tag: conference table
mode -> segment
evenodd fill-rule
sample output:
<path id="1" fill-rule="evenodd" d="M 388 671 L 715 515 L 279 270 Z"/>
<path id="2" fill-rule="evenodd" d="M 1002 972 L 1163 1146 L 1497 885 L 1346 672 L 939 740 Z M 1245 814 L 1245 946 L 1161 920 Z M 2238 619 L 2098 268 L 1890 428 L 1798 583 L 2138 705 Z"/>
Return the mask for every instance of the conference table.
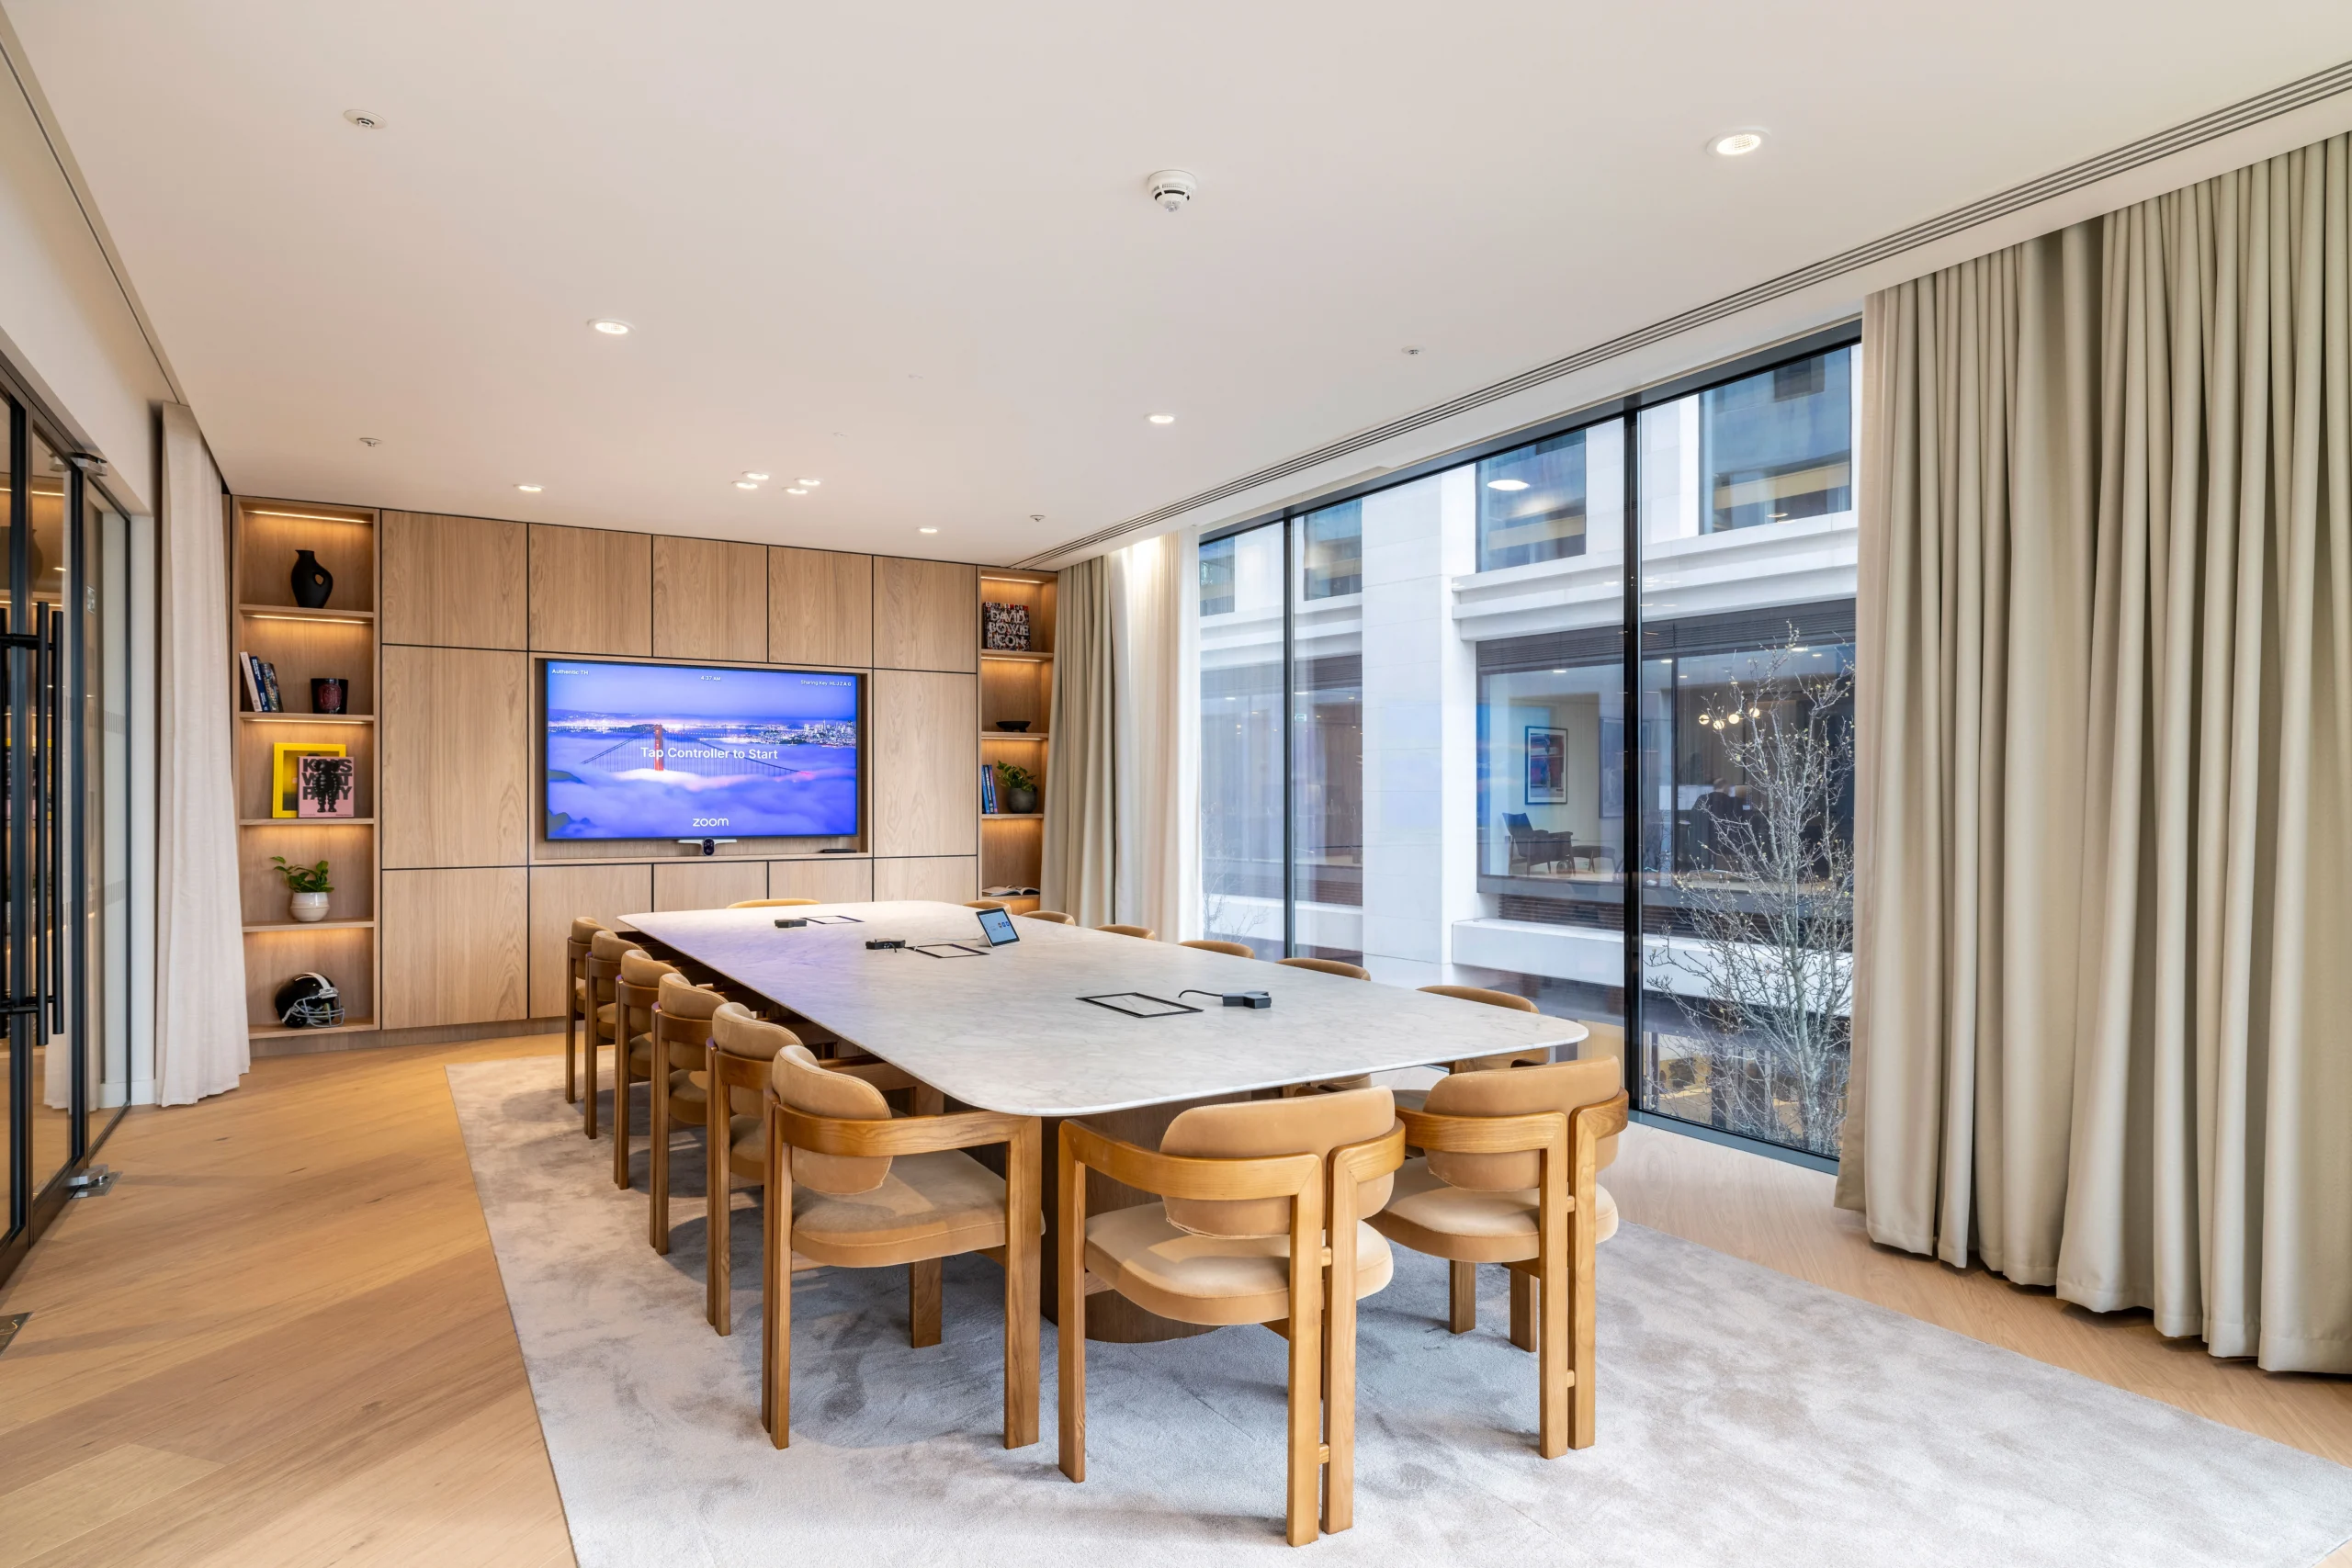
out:
<path id="1" fill-rule="evenodd" d="M 964 1105 L 1045 1121 L 1045 1213 L 1054 1215 L 1055 1147 L 1059 1120 L 1079 1117 L 1108 1135 L 1151 1146 L 1181 1110 L 1307 1083 L 1541 1047 L 1569 1055 L 1589 1032 L 1577 1022 L 1164 942 L 1015 917 L 1018 942 L 989 948 L 972 908 L 939 902 L 899 901 L 642 913 L 623 917 L 655 953 L 779 1005 Z M 1140 1341 L 1204 1333 L 1117 1300 L 1088 1311 L 1089 1338 Z M 1156 1200 L 1090 1173 L 1089 1212 Z M 1223 1006 L 1223 992 L 1269 992 L 1268 1009 Z M 1054 1249 L 1048 1240 L 1042 1299 L 1052 1308 Z M 1156 1016 L 1134 1016 L 1086 998 L 1108 997 Z M 871 941 L 904 941 L 901 949 L 868 950 Z"/>

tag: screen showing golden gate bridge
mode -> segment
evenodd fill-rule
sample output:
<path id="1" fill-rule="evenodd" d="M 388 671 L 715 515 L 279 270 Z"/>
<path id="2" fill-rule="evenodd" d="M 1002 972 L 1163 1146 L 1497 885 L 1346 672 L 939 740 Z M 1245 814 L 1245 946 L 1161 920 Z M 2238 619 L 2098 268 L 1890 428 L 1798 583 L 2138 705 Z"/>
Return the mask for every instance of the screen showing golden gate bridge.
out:
<path id="1" fill-rule="evenodd" d="M 788 671 L 549 660 L 545 667 L 547 834 L 549 839 L 600 839 L 850 835 L 858 832 L 859 676 Z"/>

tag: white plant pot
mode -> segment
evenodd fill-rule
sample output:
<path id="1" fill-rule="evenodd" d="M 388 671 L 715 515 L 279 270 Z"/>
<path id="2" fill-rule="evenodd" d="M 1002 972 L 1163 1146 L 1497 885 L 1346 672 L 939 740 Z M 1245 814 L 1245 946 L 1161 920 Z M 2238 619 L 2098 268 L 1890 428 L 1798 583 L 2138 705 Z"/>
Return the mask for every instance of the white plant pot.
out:
<path id="1" fill-rule="evenodd" d="M 331 895 L 326 892 L 292 892 L 290 896 L 290 916 L 297 922 L 313 922 L 322 920 L 327 913 Z"/>

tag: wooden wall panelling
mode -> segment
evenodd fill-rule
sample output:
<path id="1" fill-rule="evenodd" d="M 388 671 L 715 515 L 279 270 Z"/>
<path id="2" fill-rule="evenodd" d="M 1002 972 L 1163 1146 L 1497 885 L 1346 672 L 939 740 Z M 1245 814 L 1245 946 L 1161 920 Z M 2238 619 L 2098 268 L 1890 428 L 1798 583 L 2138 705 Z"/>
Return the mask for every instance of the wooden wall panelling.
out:
<path id="1" fill-rule="evenodd" d="M 384 642 L 514 649 L 527 647 L 528 526 L 522 524 L 461 516 L 391 512 L 383 514 L 383 604 L 379 623 Z"/>
<path id="2" fill-rule="evenodd" d="M 375 533 L 373 512 L 243 498 L 237 503 L 242 527 L 238 551 L 238 604 L 293 607 L 290 574 L 300 549 L 308 548 L 334 579 L 328 604 L 329 610 L 372 611 L 375 606 Z M 280 512 L 301 515 L 279 516 Z"/>
<path id="3" fill-rule="evenodd" d="M 874 559 L 875 591 L 874 664 L 878 668 L 968 672 L 975 670 L 978 647 L 977 568 L 961 564 L 880 557 Z"/>
<path id="4" fill-rule="evenodd" d="M 529 658 L 519 652 L 395 646 L 383 649 L 383 863 L 390 868 L 519 865 L 526 860 L 533 803 Z"/>
<path id="5" fill-rule="evenodd" d="M 760 662 L 769 660 L 768 551 L 763 546 L 655 535 L 652 544 L 652 650 L 655 657 Z"/>
<path id="6" fill-rule="evenodd" d="M 280 1022 L 274 1005 L 275 992 L 285 981 L 308 971 L 323 975 L 338 988 L 348 1024 L 376 1022 L 373 931 L 366 928 L 295 926 L 244 935 L 248 1029 L 277 1030 Z M 369 1043 L 363 1035 L 352 1043 Z"/>
<path id="7" fill-rule="evenodd" d="M 977 863 L 975 857 L 878 858 L 874 862 L 875 898 L 879 901 L 904 899 L 933 899 L 953 902 L 966 902 L 977 897 Z"/>
<path id="8" fill-rule="evenodd" d="M 977 849 L 978 744 L 976 683 L 971 676 L 879 669 L 875 672 L 872 705 L 873 847 L 876 855 L 971 855 Z"/>
<path id="9" fill-rule="evenodd" d="M 978 897 L 978 860 L 973 856 L 878 858 L 874 861 L 875 900 L 925 899 L 961 903 Z"/>
<path id="10" fill-rule="evenodd" d="M 517 866 L 386 871 L 382 889 L 384 971 L 383 1027 L 390 1029 L 520 1020 L 526 1016 L 527 872 Z"/>
<path id="11" fill-rule="evenodd" d="M 623 916 L 649 911 L 653 908 L 651 869 L 646 864 L 622 865 L 536 866 L 529 870 L 529 1015 L 534 1018 L 561 1017 L 566 970 L 566 942 L 573 919 L 585 916 L 616 926 Z"/>
<path id="12" fill-rule="evenodd" d="M 777 547 L 768 551 L 769 660 L 775 663 L 867 667 L 874 663 L 874 558 L 861 555 Z"/>
<path id="13" fill-rule="evenodd" d="M 355 811 L 362 819 L 374 816 L 377 803 L 376 768 L 377 731 L 375 725 L 270 716 L 258 719 L 240 716 L 232 725 L 237 814 L 242 822 L 270 818 L 274 748 L 277 743 L 340 744 L 358 764 L 355 788 Z"/>
<path id="14" fill-rule="evenodd" d="M 290 922 L 288 893 L 282 876 L 271 861 L 279 855 L 296 866 L 311 866 L 322 860 L 329 862 L 332 886 L 326 919 L 331 921 L 374 919 L 374 829 L 367 824 L 295 819 L 279 828 L 250 829 L 239 834 L 240 884 L 243 924 L 250 925 Z"/>
<path id="15" fill-rule="evenodd" d="M 722 908 L 741 900 L 763 898 L 769 896 L 766 862 L 697 858 L 653 864 L 653 909 L 662 912 Z"/>
<path id="16" fill-rule="evenodd" d="M 650 657 L 651 652 L 651 536 L 648 535 L 533 524 L 529 527 L 529 643 L 532 649 L 585 654 L 601 653 Z"/>
<path id="17" fill-rule="evenodd" d="M 873 863 L 865 858 L 831 857 L 820 859 L 786 859 L 769 862 L 769 897 L 807 897 L 828 903 L 869 901 L 874 896 Z"/>

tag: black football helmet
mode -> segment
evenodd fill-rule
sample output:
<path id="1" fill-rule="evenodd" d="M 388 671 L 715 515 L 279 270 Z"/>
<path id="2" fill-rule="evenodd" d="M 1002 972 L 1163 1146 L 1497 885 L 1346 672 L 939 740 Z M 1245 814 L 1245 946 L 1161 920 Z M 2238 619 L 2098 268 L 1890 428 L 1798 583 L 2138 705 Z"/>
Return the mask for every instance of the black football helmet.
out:
<path id="1" fill-rule="evenodd" d="M 345 1017 L 338 990 L 330 980 L 316 972 L 306 972 L 287 981 L 276 991 L 275 1005 L 282 1024 L 288 1027 L 323 1027 L 340 1024 Z"/>

